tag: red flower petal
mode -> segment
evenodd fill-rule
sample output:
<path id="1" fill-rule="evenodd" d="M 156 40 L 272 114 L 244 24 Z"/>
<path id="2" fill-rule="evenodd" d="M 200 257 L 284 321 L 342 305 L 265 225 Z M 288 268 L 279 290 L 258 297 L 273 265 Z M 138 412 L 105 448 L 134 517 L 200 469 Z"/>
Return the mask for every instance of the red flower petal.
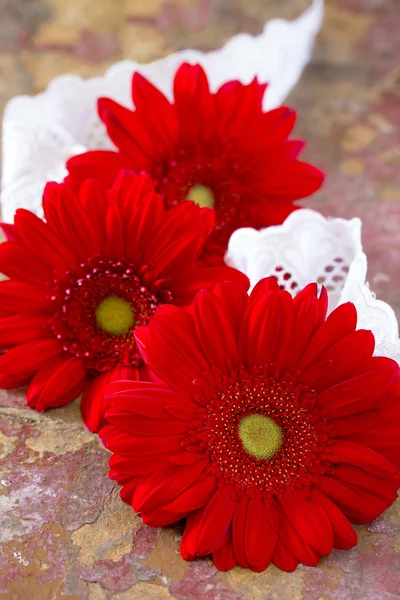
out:
<path id="1" fill-rule="evenodd" d="M 132 368 L 119 366 L 106 373 L 89 379 L 86 383 L 81 402 L 81 410 L 83 421 L 90 431 L 97 432 L 105 425 L 105 414 L 108 404 L 105 395 L 107 387 L 110 382 L 127 379 L 136 380 L 145 380 L 149 377 L 145 367 L 139 368 Z"/>
<path id="2" fill-rule="evenodd" d="M 287 139 L 295 125 L 297 117 L 296 112 L 287 106 L 283 106 L 271 110 L 263 114 L 257 126 L 262 126 L 266 134 L 261 141 L 264 149 L 275 149 L 276 144 L 284 144 L 284 149 L 287 144 Z M 287 155 L 285 151 L 284 153 L 285 157 Z"/>
<path id="3" fill-rule="evenodd" d="M 224 285 L 217 285 L 213 290 L 213 294 L 219 298 L 225 314 L 226 319 L 228 320 L 235 331 L 236 338 L 238 339 L 241 326 L 241 322 L 245 313 L 248 300 L 248 296 L 246 292 L 247 287 L 243 286 L 243 288 L 233 283 L 225 282 Z"/>
<path id="4" fill-rule="evenodd" d="M 375 495 L 388 502 L 389 507 L 397 498 L 397 490 L 400 484 L 400 476 L 398 473 L 396 477 L 391 477 L 385 478 L 385 475 L 381 476 L 375 475 L 360 468 L 351 465 L 341 464 L 334 468 L 333 472 L 335 479 L 356 488 L 361 491 L 365 491 L 368 493 L 373 489 Z"/>
<path id="5" fill-rule="evenodd" d="M 139 73 L 134 73 L 132 80 L 132 98 L 135 109 L 131 111 L 110 99 L 102 98 L 98 101 L 99 116 L 105 124 L 110 138 L 119 149 L 111 159 L 109 150 L 86 153 L 68 162 L 70 174 L 66 181 L 77 190 L 85 177 L 96 177 L 111 187 L 112 175 L 117 176 L 117 167 L 129 168 L 136 172 L 147 171 L 153 178 L 157 190 L 162 196 L 168 209 L 186 201 L 191 188 L 199 184 L 212 191 L 211 199 L 216 211 L 217 227 L 211 237 L 202 258 L 210 264 L 220 264 L 230 235 L 237 227 L 250 226 L 259 228 L 279 222 L 297 208 L 292 202 L 312 193 L 322 185 L 323 175 L 318 169 L 296 160 L 305 143 L 298 140 L 289 140 L 296 118 L 295 112 L 286 106 L 263 113 L 263 97 L 267 84 L 261 84 L 255 79 L 246 86 L 236 80 L 227 83 L 211 94 L 205 70 L 199 65 L 182 64 L 177 70 L 174 80 L 174 99 L 172 103 L 151 83 Z"/>
<path id="6" fill-rule="evenodd" d="M 130 164 L 133 169 L 137 172 L 144 171 L 151 172 L 151 159 L 158 158 L 157 146 L 153 144 L 153 139 L 150 133 L 133 112 L 110 99 L 100 98 L 98 101 L 98 112 L 100 117 L 105 124 L 110 138 L 118 148 L 120 148 L 124 165 Z M 133 136 L 137 134 L 137 139 Z"/>
<path id="7" fill-rule="evenodd" d="M 97 180 L 85 180 L 80 188 L 79 197 L 79 206 L 74 208 L 74 215 L 76 231 L 84 233 L 82 229 L 87 231 L 85 238 L 92 244 L 92 248 L 89 246 L 91 253 L 95 248 L 100 252 L 103 250 L 106 242 L 106 231 L 105 224 L 108 204 L 108 200 L 103 188 Z M 68 231 L 63 230 L 67 236 Z M 75 222 L 78 220 L 79 224 Z"/>
<path id="8" fill-rule="evenodd" d="M 177 70 L 174 81 L 174 92 L 176 113 L 178 117 L 181 136 L 181 143 L 185 141 L 191 144 L 198 140 L 208 141 L 215 135 L 217 125 L 215 96 L 210 93 L 206 74 L 200 65 L 191 65 L 184 63 Z M 202 118 L 193 118 L 195 114 Z"/>
<path id="9" fill-rule="evenodd" d="M 44 282 L 51 279 L 52 271 L 49 265 L 37 260 L 28 249 L 15 242 L 5 242 L 0 245 L 0 272 L 12 279 L 34 285 L 42 284 L 44 288 Z"/>
<path id="10" fill-rule="evenodd" d="M 39 311 L 46 311 L 49 307 L 49 301 L 43 291 L 33 286 L 14 280 L 5 280 L 0 282 L 0 307 L 4 313 L 28 313 Z M 30 302 L 26 302 L 28 298 Z"/>
<path id="11" fill-rule="evenodd" d="M 357 313 L 355 307 L 352 303 L 345 303 L 336 308 L 328 317 L 315 334 L 305 351 L 298 366 L 299 369 L 303 371 L 315 362 L 320 356 L 346 336 L 355 331 L 357 323 Z"/>
<path id="12" fill-rule="evenodd" d="M 220 134 L 224 139 L 235 140 L 240 146 L 244 145 L 246 138 L 253 139 L 253 145 L 259 150 L 262 143 L 262 139 L 259 135 L 255 135 L 254 129 L 256 126 L 260 127 L 261 123 L 265 118 L 262 112 L 262 101 L 267 84 L 259 84 L 255 78 L 250 84 L 246 86 L 237 81 L 226 82 L 218 91 L 216 95 L 217 106 L 219 121 L 219 130 Z M 275 121 L 276 113 L 271 117 L 266 117 L 267 120 Z M 247 133 L 252 125 L 253 127 L 253 135 Z"/>
<path id="13" fill-rule="evenodd" d="M 371 491 L 369 493 L 364 490 L 361 491 L 355 487 L 349 485 L 330 477 L 325 476 L 320 478 L 320 490 L 341 509 L 351 522 L 358 523 L 367 523 L 372 521 L 378 517 L 382 512 L 392 504 L 393 500 L 385 500 L 377 496 Z"/>
<path id="14" fill-rule="evenodd" d="M 129 481 L 125 486 L 123 482 L 119 485 L 124 485 L 120 491 L 120 496 L 122 501 L 130 505 L 131 506 L 134 493 L 138 484 L 142 480 L 143 476 L 139 475 L 129 480 Z"/>
<path id="15" fill-rule="evenodd" d="M 74 260 L 74 256 L 71 252 L 62 242 L 46 225 L 41 219 L 29 211 L 24 209 L 17 209 L 15 217 L 15 226 L 22 242 L 40 261 L 52 266 L 65 267 Z"/>
<path id="16" fill-rule="evenodd" d="M 357 444 L 353 442 L 345 441 L 337 441 L 330 449 L 329 456 L 329 460 L 334 463 L 348 463 L 359 467 L 371 473 L 389 475 L 395 475 L 398 470 L 395 465 L 384 456 L 365 446 Z"/>
<path id="17" fill-rule="evenodd" d="M 256 300 L 252 299 L 245 315 L 239 342 L 240 355 L 244 363 L 248 366 L 273 363 L 280 367 L 288 351 L 288 345 L 291 339 L 293 320 L 293 303 L 289 293 L 285 291 L 281 292 L 272 292 Z"/>
<path id="18" fill-rule="evenodd" d="M 110 451 L 125 456 L 154 456 L 156 461 L 160 455 L 167 455 L 176 454 L 182 450 L 182 443 L 187 436 L 179 435 L 171 435 L 159 436 L 156 444 L 153 437 L 141 437 L 135 438 L 128 434 L 124 433 L 108 438 L 103 428 L 101 431 L 103 443 Z"/>
<path id="19" fill-rule="evenodd" d="M 109 418 L 112 425 L 104 428 L 107 447 L 117 454 L 111 465 L 112 477 L 127 486 L 126 498 L 132 497 L 130 484 L 134 489 L 134 508 L 141 511 L 146 524 L 161 525 L 188 517 L 181 547 L 182 556 L 187 560 L 213 553 L 218 567 L 226 570 L 236 564 L 259 572 L 273 562 L 282 569 L 293 571 L 299 562 L 313 567 L 335 547 L 351 548 L 357 538 L 349 522 L 366 522 L 375 518 L 394 502 L 399 484 L 400 402 L 399 367 L 393 360 L 372 356 L 374 341 L 371 332 L 355 331 L 357 316 L 353 305 L 345 305 L 326 320 L 327 296 L 312 283 L 294 299 L 280 290 L 276 279 L 261 280 L 248 298 L 243 288 L 230 283 L 217 285 L 213 291 L 201 291 L 190 308 L 161 307 L 148 325 L 136 332 L 142 351 L 156 380 L 145 384 L 118 382 L 111 385 Z"/>
<path id="20" fill-rule="evenodd" d="M 164 508 L 160 507 L 153 510 L 149 513 L 142 511 L 141 514 L 142 519 L 145 524 L 154 527 L 160 527 L 173 524 L 178 522 L 187 515 L 183 514 L 167 512 Z"/>
<path id="21" fill-rule="evenodd" d="M 357 542 L 357 535 L 355 531 L 348 520 L 332 501 L 330 500 L 318 490 L 314 489 L 312 492 L 314 499 L 322 506 L 330 521 L 334 537 L 334 547 L 342 549 L 351 549 Z"/>
<path id="22" fill-rule="evenodd" d="M 146 345 L 146 352 L 149 368 L 174 389 L 184 394 L 191 394 L 193 379 L 210 366 L 203 354 L 196 333 L 193 319 L 185 310 L 170 306 L 166 306 L 157 312 L 157 321 L 153 320 L 150 324 L 150 337 Z M 164 344 L 168 335 L 168 357 L 164 351 Z M 140 343 L 142 331 L 138 330 L 135 334 Z"/>
<path id="23" fill-rule="evenodd" d="M 235 505 L 229 486 L 223 486 L 213 496 L 206 507 L 198 511 L 192 520 L 187 522 L 182 542 L 186 545 L 187 552 L 191 555 L 196 556 L 201 556 L 215 552 L 227 541 Z"/>
<path id="24" fill-rule="evenodd" d="M 22 378 L 27 375 L 31 376 L 44 364 L 62 355 L 62 349 L 58 340 L 50 338 L 39 339 L 13 348 L 6 353 L 0 356 L 0 372 L 15 375 L 20 374 Z"/>
<path id="25" fill-rule="evenodd" d="M 158 148 L 162 149 L 164 153 L 171 152 L 175 145 L 178 134 L 178 125 L 174 108 L 160 91 L 139 73 L 135 72 L 132 79 L 132 97 L 134 100 L 135 107 L 144 127 L 153 134 L 154 144 Z"/>
<path id="26" fill-rule="evenodd" d="M 280 288 L 277 279 L 272 276 L 261 279 L 255 286 L 250 295 L 249 304 L 257 303 L 262 301 L 266 295 L 267 295 L 271 292 L 279 292 Z"/>
<path id="27" fill-rule="evenodd" d="M 67 178 L 67 182 L 78 187 L 81 183 L 87 179 L 94 179 L 100 182 L 106 189 L 112 186 L 121 169 L 126 166 L 121 155 L 113 151 L 105 150 L 93 150 L 73 157 L 67 161 L 67 168 L 70 174 L 69 178 Z"/>
<path id="28" fill-rule="evenodd" d="M 135 377 L 143 362 L 134 335 L 134 329 L 149 322 L 158 306 L 167 303 L 178 304 L 193 297 L 200 288 L 211 287 L 222 278 L 241 282 L 245 288 L 248 282 L 246 278 L 233 269 L 221 267 L 207 274 L 207 267 L 200 269 L 197 259 L 207 241 L 214 222 L 213 212 L 186 202 L 167 212 L 160 197 L 154 193 L 153 183 L 148 175 L 135 176 L 132 172 L 122 171 L 107 194 L 98 182 L 90 180 L 78 185 L 49 183 L 44 192 L 43 206 L 46 220 L 42 220 L 28 211 L 18 210 L 11 232 L 13 240 L 0 245 L 0 268 L 11 280 L 0 285 L 0 348 L 7 351 L 0 359 L 0 386 L 23 385 L 33 378 L 30 404 L 41 409 L 65 402 L 78 390 L 78 367 L 91 377 L 99 376 L 97 381 L 88 383 L 82 402 L 83 417 L 93 432 L 105 425 L 103 394 L 106 381 L 115 376 Z M 180 379 L 181 360 L 186 363 L 185 352 L 190 349 L 183 336 L 170 350 L 176 358 L 176 378 Z M 56 392 L 51 382 L 45 387 L 42 375 L 47 372 L 56 382 L 64 370 L 71 369 L 71 383 L 60 383 L 60 393 Z M 164 421 L 174 431 L 184 431 L 186 426 L 174 424 L 176 411 L 172 405 Z M 209 364 L 198 349 L 193 358 L 208 368 Z M 136 419 L 136 426 L 145 425 L 147 419 Z M 174 287 L 179 280 L 179 295 L 175 296 Z"/>
<path id="29" fill-rule="evenodd" d="M 14 224 L 4 223 L 0 223 L 0 227 L 5 236 L 7 241 L 17 241 L 18 234 L 15 228 Z"/>
<path id="30" fill-rule="evenodd" d="M 170 467 L 149 476 L 142 481 L 137 488 L 133 500 L 133 507 L 136 512 L 142 511 L 148 514 L 152 511 L 157 508 L 165 507 L 191 486 L 192 486 L 199 476 L 204 471 L 205 461 L 199 461 L 193 465 L 185 466 L 178 469 L 175 467 Z M 170 522 L 174 522 L 175 518 Z"/>
<path id="31" fill-rule="evenodd" d="M 178 272 L 186 268 L 198 258 L 208 237 L 210 226 L 214 219 L 212 211 L 205 209 L 200 209 L 193 203 L 188 203 L 172 208 L 166 215 L 162 226 L 157 234 L 148 246 L 144 259 L 147 263 L 152 265 L 156 277 L 164 277 L 174 271 Z M 182 227 L 184 221 L 187 226 Z"/>
<path id="32" fill-rule="evenodd" d="M 83 389 L 86 373 L 83 363 L 84 362 L 73 357 L 69 358 L 65 357 L 53 361 L 39 370 L 29 385 L 27 393 L 27 400 L 28 406 L 35 409 L 40 412 L 48 408 L 52 408 L 62 406 L 70 402 L 79 396 Z"/>
<path id="33" fill-rule="evenodd" d="M 29 381 L 32 375 L 22 374 L 16 374 L 12 375 L 0 373 L 0 387 L 5 390 L 17 388 L 26 385 Z"/>
<path id="34" fill-rule="evenodd" d="M 385 455 L 394 465 L 395 463 L 400 470 L 400 460 L 399 447 L 400 431 L 399 422 L 392 419 L 390 422 L 379 423 L 359 432 L 346 436 L 348 441 L 361 444 L 368 444 L 369 447 L 379 453 Z"/>
<path id="35" fill-rule="evenodd" d="M 228 539 L 222 547 L 212 554 L 214 563 L 218 570 L 223 571 L 227 571 L 238 565 L 233 549 L 232 539 Z"/>
<path id="36" fill-rule="evenodd" d="M 237 302 L 242 304 L 247 303 L 247 294 L 244 293 L 248 288 L 250 284 L 248 279 L 244 274 L 237 270 L 226 266 L 220 266 L 216 267 L 199 267 L 191 270 L 184 279 L 181 277 L 174 277 L 171 287 L 174 295 L 177 299 L 177 305 L 187 305 L 192 301 L 196 291 L 203 289 L 210 289 L 215 285 L 221 282 L 232 282 L 232 287 L 228 294 L 231 301 L 224 303 L 229 306 Z M 227 296 L 226 292 L 221 292 L 222 295 Z M 236 301 L 236 297 L 241 298 Z M 228 307 L 227 310 L 232 310 Z M 220 292 L 213 292 L 217 294 Z"/>
<path id="37" fill-rule="evenodd" d="M 323 391 L 318 397 L 318 407 L 332 418 L 338 418 L 360 412 L 368 408 L 381 398 L 384 393 L 398 376 L 398 364 L 390 359 L 379 357 L 372 357 L 369 363 L 366 367 L 368 371 L 355 377 L 341 382 Z"/>
<path id="38" fill-rule="evenodd" d="M 227 362 L 231 362 L 237 354 L 237 341 L 235 333 L 230 322 L 225 319 L 224 309 L 218 298 L 214 295 L 202 291 L 197 294 L 194 303 L 194 322 L 198 339 L 204 354 L 210 365 L 223 371 L 227 367 Z M 212 330 L 219 330 L 220 334 L 217 338 L 209 335 Z"/>
<path id="39" fill-rule="evenodd" d="M 276 510 L 271 506 L 267 506 L 261 498 L 255 498 L 248 501 L 245 538 L 245 552 L 248 563 L 253 570 L 258 571 L 262 571 L 266 569 L 270 563 L 273 555 L 278 538 L 278 530 L 274 529 L 269 512 Z"/>
<path id="40" fill-rule="evenodd" d="M 104 418 L 105 408 L 104 395 L 105 389 L 108 379 L 108 373 L 89 379 L 86 384 L 82 395 L 81 404 L 81 412 L 83 421 L 88 429 L 93 432 L 98 432 L 101 427 L 105 424 Z"/>
<path id="41" fill-rule="evenodd" d="M 282 499 L 282 506 L 287 518 L 295 529 L 303 541 L 315 552 L 320 556 L 326 556 L 331 552 L 333 545 L 333 534 L 329 519 L 320 504 L 311 498 L 304 497 L 287 494 Z"/>
<path id="42" fill-rule="evenodd" d="M 186 418 L 185 409 L 189 406 L 189 412 L 187 418 L 191 419 L 193 414 L 193 405 L 188 397 L 185 397 L 167 387 L 153 382 L 139 381 L 126 381 L 122 380 L 111 383 L 107 386 L 107 391 L 106 395 L 108 403 L 111 407 L 108 411 L 107 418 L 110 422 L 113 422 L 113 415 L 117 416 L 123 411 L 136 415 L 163 420 L 170 417 L 172 406 L 177 408 L 177 418 Z"/>
<path id="43" fill-rule="evenodd" d="M 293 555 L 286 547 L 280 539 L 279 539 L 275 548 L 273 559 L 273 563 L 280 569 L 287 572 L 293 572 L 297 567 L 299 561 L 295 559 Z"/>
<path id="44" fill-rule="evenodd" d="M 204 506 L 209 502 L 216 491 L 217 487 L 217 479 L 213 476 L 209 476 L 196 483 L 195 483 L 172 502 L 166 506 L 166 509 L 172 512 L 183 513 L 188 513 Z"/>
<path id="45" fill-rule="evenodd" d="M 312 366 L 302 371 L 301 378 L 301 382 L 306 385 L 319 391 L 322 391 L 330 387 L 345 381 L 353 375 L 357 375 L 361 372 L 365 370 L 367 361 L 371 359 L 374 349 L 375 342 L 374 337 L 371 331 L 362 330 L 358 330 L 351 333 L 331 347 L 316 360 Z"/>
<path id="46" fill-rule="evenodd" d="M 0 318 L 0 350 L 6 350 L 12 347 L 30 342 L 40 338 L 47 337 L 48 333 L 43 326 L 43 317 L 39 315 L 14 315 Z"/>
<path id="47" fill-rule="evenodd" d="M 306 163 L 295 160 L 286 160 L 281 158 L 279 161 L 271 161 L 268 170 L 264 170 L 257 185 L 257 190 L 260 194 L 262 189 L 268 189 L 268 195 L 276 199 L 285 200 L 297 200 L 309 196 L 318 190 L 321 186 L 324 180 L 324 175 L 320 170 Z"/>
<path id="48" fill-rule="evenodd" d="M 235 505 L 232 526 L 232 535 L 235 555 L 239 565 L 244 568 L 249 568 L 250 564 L 247 557 L 245 549 L 246 537 L 246 524 L 248 507 L 250 499 L 246 495 L 237 501 Z"/>
<path id="49" fill-rule="evenodd" d="M 110 459 L 109 464 L 110 469 L 109 473 L 109 477 L 116 480 L 120 486 L 122 481 L 125 483 L 138 474 L 145 474 L 150 470 L 156 466 L 163 469 L 168 467 L 168 459 L 164 456 L 137 456 L 121 457 L 117 455 L 113 455 Z M 104 428 L 100 431 L 103 432 Z"/>
<path id="50" fill-rule="evenodd" d="M 323 288 L 319 298 L 317 284 L 312 283 L 307 286 L 297 294 L 293 301 L 294 315 L 293 330 L 291 344 L 287 354 L 287 366 L 296 366 L 303 357 L 305 351 L 317 331 L 322 325 L 326 319 L 327 305 L 327 294 L 325 288 Z"/>
<path id="51" fill-rule="evenodd" d="M 148 246 L 153 240 L 162 225 L 165 215 L 165 210 L 161 199 L 158 194 L 148 193 L 138 201 L 128 207 L 129 211 L 132 212 L 126 235 L 126 255 L 138 263 L 148 263 Z M 132 188 L 131 194 L 135 193 L 135 188 Z"/>
<path id="52" fill-rule="evenodd" d="M 293 525 L 290 519 L 282 512 L 280 522 L 279 538 L 285 547 L 290 549 L 290 553 L 297 561 L 302 563 L 307 566 L 316 566 L 320 558 L 317 552 L 315 552 Z"/>
<path id="53" fill-rule="evenodd" d="M 55 187 L 52 183 L 47 185 L 44 192 L 44 205 L 46 217 L 48 224 L 45 235 L 54 234 L 64 239 L 65 243 L 73 252 L 73 256 L 67 264 L 69 268 L 74 267 L 76 263 L 98 253 L 103 249 L 106 239 L 106 227 L 105 220 L 107 208 L 104 195 L 95 182 L 87 182 L 80 191 L 79 197 L 71 191 L 67 185 L 59 185 Z M 87 197 L 97 200 L 95 205 Z"/>

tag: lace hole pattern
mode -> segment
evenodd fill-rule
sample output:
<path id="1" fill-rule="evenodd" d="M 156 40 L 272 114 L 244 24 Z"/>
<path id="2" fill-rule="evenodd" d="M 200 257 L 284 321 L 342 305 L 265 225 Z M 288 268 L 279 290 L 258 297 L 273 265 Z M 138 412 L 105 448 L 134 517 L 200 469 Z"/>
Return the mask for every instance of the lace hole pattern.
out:
<path id="1" fill-rule="evenodd" d="M 326 264 L 322 266 L 318 274 L 316 275 L 315 280 L 318 284 L 325 286 L 328 292 L 334 293 L 335 295 L 339 295 L 343 289 L 349 272 L 350 265 L 347 259 L 339 256 L 334 258 Z M 271 274 L 275 276 L 282 290 L 286 290 L 294 296 L 303 286 L 298 282 L 302 279 L 300 275 L 293 272 L 290 268 L 286 267 L 282 264 L 276 266 Z"/>

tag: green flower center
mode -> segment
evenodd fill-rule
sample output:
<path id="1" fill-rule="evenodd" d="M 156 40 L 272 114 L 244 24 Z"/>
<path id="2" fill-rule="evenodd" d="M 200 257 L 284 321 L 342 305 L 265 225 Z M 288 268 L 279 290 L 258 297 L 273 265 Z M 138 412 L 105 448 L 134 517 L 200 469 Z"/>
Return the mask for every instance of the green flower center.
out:
<path id="1" fill-rule="evenodd" d="M 194 202 L 202 208 L 213 208 L 215 203 L 215 199 L 213 191 L 209 188 L 205 186 L 201 185 L 194 185 L 189 191 L 186 197 L 186 200 L 190 200 Z"/>
<path id="2" fill-rule="evenodd" d="M 96 321 L 100 328 L 107 333 L 114 335 L 123 335 L 135 324 L 135 318 L 130 303 L 118 297 L 110 296 L 100 302 L 95 311 Z"/>
<path id="3" fill-rule="evenodd" d="M 239 424 L 238 433 L 240 439 L 246 452 L 258 459 L 270 460 L 281 447 L 283 439 L 282 430 L 271 418 L 258 414 L 250 414 L 242 419 Z"/>

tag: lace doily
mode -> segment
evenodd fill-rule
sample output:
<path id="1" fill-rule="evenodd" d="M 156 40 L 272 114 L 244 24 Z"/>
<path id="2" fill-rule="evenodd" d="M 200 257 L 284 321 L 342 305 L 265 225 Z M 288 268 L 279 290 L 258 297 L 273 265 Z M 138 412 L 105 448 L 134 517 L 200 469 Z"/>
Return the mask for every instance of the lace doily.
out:
<path id="1" fill-rule="evenodd" d="M 384 356 L 388 356 L 396 360 L 400 365 L 400 350 L 399 327 L 395 313 L 391 307 L 386 303 L 376 298 L 376 295 L 370 290 L 369 285 L 366 281 L 367 275 L 367 257 L 365 253 L 361 252 L 357 254 L 350 267 L 348 275 L 340 297 L 340 303 L 350 301 L 354 303 L 357 309 L 358 315 L 358 329 L 371 329 L 374 334 L 376 342 L 376 348 L 375 353 Z"/>
<path id="2" fill-rule="evenodd" d="M 236 35 L 220 50 L 205 54 L 194 50 L 186 50 L 150 64 L 142 65 L 129 61 L 120 62 L 109 69 L 104 76 L 85 80 L 75 75 L 64 75 L 54 79 L 46 91 L 33 97 L 19 96 L 10 101 L 6 107 L 3 125 L 2 214 L 4 221 L 12 221 L 16 208 L 23 207 L 41 214 L 41 196 L 45 183 L 50 180 L 61 181 L 65 175 L 65 161 L 70 157 L 87 149 L 112 147 L 106 136 L 104 128 L 97 115 L 96 101 L 99 96 L 108 96 L 127 106 L 131 106 L 130 87 L 132 73 L 137 70 L 147 77 L 168 96 L 172 98 L 172 80 L 178 65 L 183 62 L 201 63 L 206 70 L 213 90 L 225 82 L 235 78 L 247 84 L 256 74 L 262 82 L 270 82 L 264 103 L 266 109 L 279 105 L 299 78 L 304 67 L 308 62 L 314 39 L 321 25 L 324 0 L 314 0 L 312 6 L 296 20 L 290 22 L 278 19 L 270 21 L 265 25 L 263 33 L 255 37 L 245 34 Z"/>
<path id="3" fill-rule="evenodd" d="M 329 297 L 329 311 L 349 300 L 355 304 L 358 314 L 358 328 L 369 329 L 374 333 L 376 343 L 375 354 L 394 358 L 400 365 L 400 345 L 398 324 L 393 309 L 386 303 L 377 299 L 367 284 L 367 258 L 362 249 L 361 236 L 361 221 L 357 218 L 349 220 L 338 218 L 328 219 L 315 211 L 307 209 L 301 209 L 291 214 L 282 225 L 271 227 L 260 231 L 250 228 L 239 229 L 231 236 L 225 260 L 229 265 L 237 268 L 249 276 L 252 288 L 261 278 L 272 275 L 278 278 L 279 284 L 293 295 L 300 289 L 309 283 L 314 281 L 326 286 Z"/>

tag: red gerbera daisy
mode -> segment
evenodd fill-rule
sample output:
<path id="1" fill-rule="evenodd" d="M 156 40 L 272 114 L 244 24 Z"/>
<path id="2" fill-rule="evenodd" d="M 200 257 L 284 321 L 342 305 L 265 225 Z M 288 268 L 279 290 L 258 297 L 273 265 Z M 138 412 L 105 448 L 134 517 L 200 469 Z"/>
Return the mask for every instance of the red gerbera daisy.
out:
<path id="1" fill-rule="evenodd" d="M 82 411 L 85 422 L 91 430 L 97 430 L 103 415 L 104 386 L 109 380 L 147 378 L 147 369 L 143 364 L 134 336 L 135 327 L 147 323 L 161 303 L 188 304 L 199 289 L 213 286 L 219 280 L 233 279 L 247 286 L 247 278 L 237 271 L 226 267 L 201 267 L 195 264 L 213 226 L 213 211 L 187 203 L 167 212 L 150 179 L 144 175 L 136 177 L 131 171 L 121 174 L 107 195 L 97 182 L 90 180 L 84 183 L 78 197 L 64 184 L 47 184 L 43 201 L 45 222 L 27 210 L 17 210 L 14 226 L 3 226 L 10 240 L 0 245 L 0 270 L 11 279 L 0 282 L 0 350 L 8 350 L 0 358 L 0 388 L 13 388 L 30 382 L 27 394 L 28 405 L 40 411 L 69 403 L 83 391 Z"/>
<path id="2" fill-rule="evenodd" d="M 158 376 L 157 382 L 115 382 L 109 386 L 110 407 L 106 415 L 109 424 L 101 431 L 105 444 L 114 454 L 110 461 L 110 476 L 123 486 L 121 495 L 149 525 L 160 526 L 188 517 L 181 547 L 182 556 L 188 560 L 211 553 L 218 568 L 226 571 L 237 564 L 260 572 L 272 562 L 283 570 L 293 571 L 299 562 L 315 566 L 321 556 L 327 556 L 333 548 L 352 548 L 358 539 L 350 523 L 369 523 L 394 502 L 399 482 L 400 446 L 400 384 L 398 364 L 389 358 L 373 357 L 374 337 L 370 331 L 356 329 L 357 314 L 353 304 L 340 305 L 326 320 L 327 296 L 324 289 L 319 297 L 315 283 L 308 286 L 294 299 L 273 280 L 264 279 L 256 287 L 250 296 L 231 283 L 197 294 L 191 311 L 175 307 L 160 307 L 148 327 L 139 328 L 135 335 L 152 371 Z"/>
<path id="3" fill-rule="evenodd" d="M 132 82 L 132 98 L 136 110 L 128 110 L 111 99 L 101 98 L 98 104 L 99 114 L 119 152 L 101 150 L 88 152 L 69 160 L 68 167 L 72 180 L 79 181 L 88 177 L 96 177 L 110 186 L 121 167 L 148 172 L 152 177 L 157 190 L 164 199 L 167 208 L 189 199 L 196 201 L 200 206 L 214 207 L 216 212 L 216 226 L 207 245 L 207 259 L 216 262 L 222 259 L 230 236 L 236 228 L 248 226 L 258 228 L 281 223 L 295 208 L 293 201 L 310 195 L 321 186 L 324 174 L 310 165 L 299 161 L 298 157 L 304 145 L 301 141 L 287 139 L 295 125 L 296 112 L 285 106 L 263 113 L 262 105 L 266 84 L 260 84 L 256 79 L 247 86 L 235 81 L 228 82 L 215 93 L 210 92 L 206 74 L 200 65 L 183 64 L 177 71 L 174 81 L 174 103 L 170 103 L 167 98 L 139 73 L 134 74 Z"/>

